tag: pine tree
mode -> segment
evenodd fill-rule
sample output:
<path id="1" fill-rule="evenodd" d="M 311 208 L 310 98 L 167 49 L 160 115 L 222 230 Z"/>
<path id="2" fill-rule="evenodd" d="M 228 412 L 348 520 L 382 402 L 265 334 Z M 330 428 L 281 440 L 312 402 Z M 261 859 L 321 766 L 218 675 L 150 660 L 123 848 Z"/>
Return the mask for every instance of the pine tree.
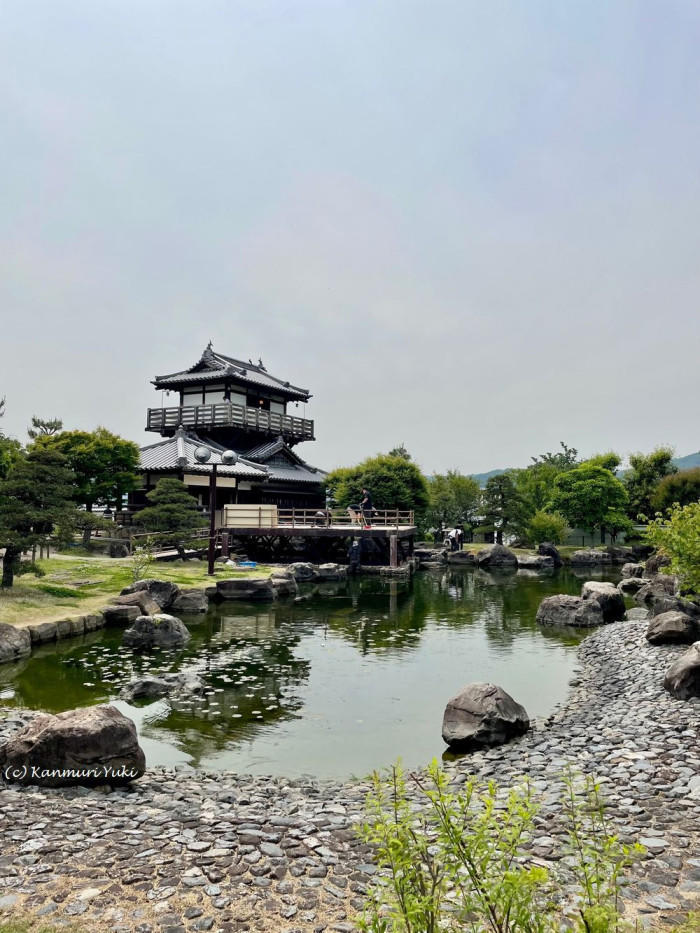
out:
<path id="1" fill-rule="evenodd" d="M 176 548 L 181 559 L 185 559 L 185 546 L 187 533 L 206 526 L 206 518 L 199 512 L 197 502 L 189 493 L 184 483 L 176 478 L 161 478 L 154 489 L 146 495 L 153 504 L 138 513 L 138 523 L 148 531 L 170 533 L 159 540 L 164 544 L 168 544 Z"/>
<path id="2" fill-rule="evenodd" d="M 2 572 L 2 587 L 12 587 L 15 570 L 22 552 L 52 533 L 56 524 L 69 522 L 74 511 L 73 496 L 73 474 L 68 466 L 66 458 L 56 451 L 36 448 L 14 462 L 5 479 L 0 482 L 0 546 L 5 548 Z"/>
<path id="3" fill-rule="evenodd" d="M 62 431 L 63 425 L 62 420 L 57 418 L 51 419 L 43 419 L 36 416 L 32 416 L 32 427 L 27 429 L 28 436 L 33 439 L 43 436 L 52 436 Z"/>

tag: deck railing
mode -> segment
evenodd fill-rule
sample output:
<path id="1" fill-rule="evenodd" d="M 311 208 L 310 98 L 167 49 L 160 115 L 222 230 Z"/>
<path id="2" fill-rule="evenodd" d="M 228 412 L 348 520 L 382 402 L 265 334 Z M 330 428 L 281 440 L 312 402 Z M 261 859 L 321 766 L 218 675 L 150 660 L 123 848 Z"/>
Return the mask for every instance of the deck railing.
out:
<path id="1" fill-rule="evenodd" d="M 265 528 L 272 529 L 277 528 L 346 527 L 350 530 L 365 527 L 365 518 L 359 513 L 353 513 L 345 509 L 332 509 L 277 508 L 273 506 L 238 505 L 225 507 L 224 526 L 231 527 Z M 369 526 L 384 528 L 405 527 L 414 525 L 414 513 L 410 510 L 386 509 L 374 509 L 368 520 Z"/>
<path id="2" fill-rule="evenodd" d="M 313 420 L 278 413 L 262 409 L 225 402 L 223 403 L 148 409 L 146 430 L 161 432 L 175 429 L 179 426 L 195 428 L 200 427 L 234 427 L 307 440 L 314 440 L 314 424 Z"/>

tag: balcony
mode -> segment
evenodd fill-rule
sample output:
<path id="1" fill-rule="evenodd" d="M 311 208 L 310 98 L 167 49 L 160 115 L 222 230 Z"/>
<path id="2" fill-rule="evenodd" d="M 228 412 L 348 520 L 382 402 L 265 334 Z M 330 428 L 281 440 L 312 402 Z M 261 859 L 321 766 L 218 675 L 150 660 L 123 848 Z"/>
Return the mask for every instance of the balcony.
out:
<path id="1" fill-rule="evenodd" d="M 146 430 L 167 434 L 173 433 L 180 424 L 185 428 L 235 428 L 248 431 L 264 433 L 296 440 L 314 440 L 314 421 L 254 408 L 225 402 L 216 404 L 148 409 Z"/>

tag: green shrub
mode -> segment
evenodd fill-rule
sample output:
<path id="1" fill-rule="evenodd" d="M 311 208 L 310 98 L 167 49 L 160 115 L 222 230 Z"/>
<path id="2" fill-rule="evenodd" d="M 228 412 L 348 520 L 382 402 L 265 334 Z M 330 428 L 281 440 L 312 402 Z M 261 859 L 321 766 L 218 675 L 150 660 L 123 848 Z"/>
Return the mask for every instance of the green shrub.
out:
<path id="1" fill-rule="evenodd" d="M 34 562 L 22 561 L 18 565 L 15 571 L 15 576 L 32 575 L 36 576 L 38 578 L 45 576 L 45 571 L 38 565 Z"/>
<path id="2" fill-rule="evenodd" d="M 538 510 L 529 521 L 526 528 L 527 537 L 532 544 L 537 545 L 545 541 L 555 544 L 563 544 L 569 534 L 570 529 L 565 518 L 558 512 L 550 512 L 543 510 Z"/>
<path id="3" fill-rule="evenodd" d="M 682 589 L 687 592 L 700 593 L 700 501 L 685 506 L 675 505 L 664 516 L 658 513 L 656 519 L 649 524 L 646 533 L 648 542 L 668 556 L 671 562 L 670 567 L 672 573 L 678 576 Z"/>
<path id="4" fill-rule="evenodd" d="M 471 775 L 457 792 L 450 789 L 447 776 L 434 761 L 425 775 L 407 777 L 397 765 L 383 778 L 375 772 L 366 808 L 367 818 L 359 831 L 364 841 L 373 844 L 381 874 L 371 892 L 360 928 L 367 933 L 457 933 L 462 930 L 508 933 L 559 933 L 563 918 L 557 904 L 565 896 L 547 870 L 528 861 L 525 850 L 534 833 L 539 804 L 529 783 L 509 789 L 505 800 L 494 782 L 483 783 Z M 567 919 L 577 933 L 612 933 L 619 928 L 619 874 L 643 848 L 623 846 L 608 826 L 598 786 L 592 778 L 576 779 L 570 772 L 564 776 L 564 806 L 570 836 L 565 848 L 577 882 L 577 913 Z M 408 780 L 417 788 L 425 806 L 418 805 L 408 792 Z"/>

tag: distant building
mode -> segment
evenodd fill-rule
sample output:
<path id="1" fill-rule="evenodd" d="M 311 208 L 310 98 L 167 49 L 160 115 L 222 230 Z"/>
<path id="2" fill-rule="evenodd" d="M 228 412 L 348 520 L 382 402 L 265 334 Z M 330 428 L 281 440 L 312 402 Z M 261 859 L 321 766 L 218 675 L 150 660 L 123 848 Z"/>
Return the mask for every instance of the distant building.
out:
<path id="1" fill-rule="evenodd" d="M 321 487 L 326 473 L 304 461 L 292 447 L 301 442 L 314 440 L 314 422 L 298 415 L 296 409 L 311 398 L 309 391 L 271 375 L 260 360 L 255 364 L 217 353 L 209 343 L 198 361 L 188 368 L 171 374 L 156 377 L 152 384 L 175 403 L 148 409 L 146 429 L 160 434 L 164 439 L 141 449 L 142 488 L 129 497 L 129 509 L 132 513 L 148 504 L 146 494 L 162 476 L 174 476 L 182 479 L 204 508 L 209 509 L 208 486 L 212 465 L 217 462 L 217 511 L 228 503 L 255 504 L 273 504 L 283 508 L 318 508 L 325 503 Z M 212 458 L 205 464 L 198 463 L 194 456 L 195 449 L 203 446 L 209 448 Z M 231 465 L 222 465 L 220 454 L 227 449 L 233 450 L 238 459 Z"/>

